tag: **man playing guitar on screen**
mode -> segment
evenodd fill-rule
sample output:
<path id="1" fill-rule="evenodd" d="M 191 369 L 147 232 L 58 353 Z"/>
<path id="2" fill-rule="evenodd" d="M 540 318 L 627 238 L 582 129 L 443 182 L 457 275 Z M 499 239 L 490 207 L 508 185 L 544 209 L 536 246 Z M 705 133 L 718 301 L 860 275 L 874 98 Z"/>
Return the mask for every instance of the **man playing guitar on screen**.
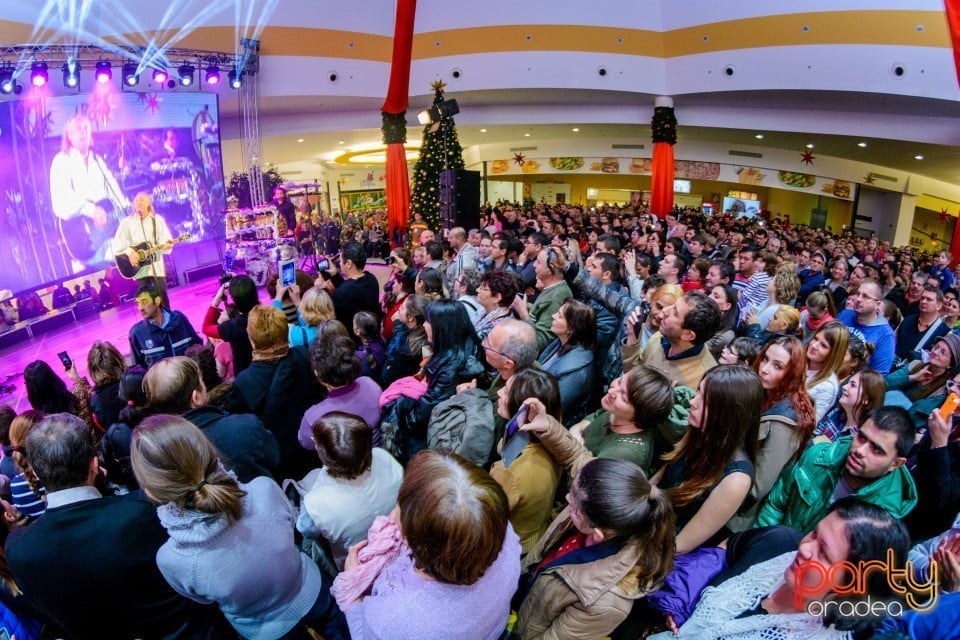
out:
<path id="1" fill-rule="evenodd" d="M 133 266 L 139 266 L 139 256 L 135 246 L 145 242 L 152 246 L 163 247 L 163 253 L 172 253 L 173 239 L 166 221 L 155 212 L 149 195 L 145 192 L 140 192 L 135 196 L 133 204 L 134 211 L 122 220 L 113 239 L 114 254 L 127 256 Z M 157 259 L 141 268 L 134 276 L 140 286 L 151 284 L 162 298 L 162 307 L 166 309 L 170 308 L 165 281 L 166 277 L 164 261 L 161 254 Z"/>
<path id="2" fill-rule="evenodd" d="M 130 207 L 118 183 L 102 158 L 93 151 L 91 121 L 85 114 L 79 113 L 69 118 L 64 126 L 61 148 L 52 161 L 49 174 L 52 207 L 57 218 L 63 241 L 74 263 L 75 272 L 87 264 L 99 264 L 110 258 L 110 245 L 120 214 Z"/>

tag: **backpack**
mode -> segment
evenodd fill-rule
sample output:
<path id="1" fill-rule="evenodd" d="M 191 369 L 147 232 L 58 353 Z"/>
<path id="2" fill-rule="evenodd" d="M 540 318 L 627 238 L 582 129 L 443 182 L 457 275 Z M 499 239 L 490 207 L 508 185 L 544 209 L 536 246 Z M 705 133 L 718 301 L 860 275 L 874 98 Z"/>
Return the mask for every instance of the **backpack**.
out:
<path id="1" fill-rule="evenodd" d="M 427 444 L 428 448 L 454 452 L 482 467 L 486 464 L 494 445 L 494 425 L 493 406 L 484 389 L 470 388 L 438 404 L 432 411 L 427 430 Z"/>

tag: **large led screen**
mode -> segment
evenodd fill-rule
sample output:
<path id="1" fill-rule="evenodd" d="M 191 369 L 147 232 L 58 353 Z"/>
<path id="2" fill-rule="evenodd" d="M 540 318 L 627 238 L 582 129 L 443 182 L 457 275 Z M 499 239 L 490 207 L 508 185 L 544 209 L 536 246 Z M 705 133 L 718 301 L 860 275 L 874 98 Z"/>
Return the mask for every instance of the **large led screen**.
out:
<path id="1" fill-rule="evenodd" d="M 139 93 L 98 90 L 90 94 L 44 97 L 29 93 L 18 99 L 0 103 L 0 289 L 15 293 L 113 265 L 112 237 L 121 218 L 131 213 L 133 198 L 143 191 L 151 196 L 155 209 L 167 222 L 174 237 L 189 233 L 193 242 L 222 235 L 221 212 L 225 205 L 224 185 L 219 132 L 217 95 L 200 93 Z"/>

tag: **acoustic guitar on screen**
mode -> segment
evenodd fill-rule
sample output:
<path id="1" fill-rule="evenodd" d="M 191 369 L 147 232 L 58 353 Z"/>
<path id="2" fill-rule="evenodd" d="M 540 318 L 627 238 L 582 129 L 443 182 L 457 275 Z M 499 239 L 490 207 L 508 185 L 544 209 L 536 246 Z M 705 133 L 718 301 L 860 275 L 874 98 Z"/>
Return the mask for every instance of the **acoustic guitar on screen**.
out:
<path id="1" fill-rule="evenodd" d="M 124 253 L 115 254 L 115 259 L 118 270 L 123 277 L 127 279 L 135 279 L 136 275 L 140 269 L 153 263 L 157 260 L 159 255 L 165 250 L 163 244 L 155 245 L 147 242 L 143 242 L 128 248 L 136 249 L 139 260 L 139 264 L 135 266 L 131 263 L 130 258 Z M 191 237 L 191 233 L 185 233 L 172 240 L 172 245 L 189 240 Z"/>

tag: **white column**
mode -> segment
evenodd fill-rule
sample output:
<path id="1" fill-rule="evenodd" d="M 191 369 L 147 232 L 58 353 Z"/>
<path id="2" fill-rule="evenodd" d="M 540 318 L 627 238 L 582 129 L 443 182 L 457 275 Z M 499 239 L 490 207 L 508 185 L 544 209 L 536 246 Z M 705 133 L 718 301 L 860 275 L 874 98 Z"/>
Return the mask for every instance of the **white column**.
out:
<path id="1" fill-rule="evenodd" d="M 902 194 L 900 200 L 900 204 L 896 222 L 892 246 L 897 247 L 908 246 L 910 242 L 911 230 L 913 225 L 917 196 L 908 194 Z M 949 239 L 945 239 L 945 243 L 949 243 Z"/>

